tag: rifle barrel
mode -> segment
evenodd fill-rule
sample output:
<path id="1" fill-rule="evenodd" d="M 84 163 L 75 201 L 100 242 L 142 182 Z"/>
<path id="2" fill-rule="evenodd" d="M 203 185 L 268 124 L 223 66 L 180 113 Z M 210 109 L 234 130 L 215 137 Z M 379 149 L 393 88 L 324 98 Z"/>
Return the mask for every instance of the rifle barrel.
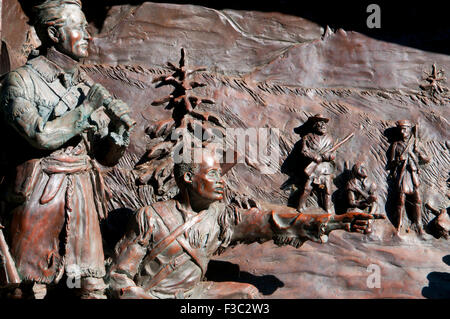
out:
<path id="1" fill-rule="evenodd" d="M 329 152 L 330 152 L 330 153 L 335 151 L 336 150 L 351 138 L 354 136 L 354 132 L 353 132 L 348 135 L 341 141 L 331 148 Z"/>

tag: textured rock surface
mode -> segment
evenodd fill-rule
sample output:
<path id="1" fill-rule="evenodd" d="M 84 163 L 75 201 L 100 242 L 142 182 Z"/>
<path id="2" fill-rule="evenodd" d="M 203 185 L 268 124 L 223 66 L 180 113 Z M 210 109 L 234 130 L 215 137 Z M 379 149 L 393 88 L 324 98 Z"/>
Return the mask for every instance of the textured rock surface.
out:
<path id="1" fill-rule="evenodd" d="M 130 105 L 138 124 L 132 136 L 132 143 L 127 154 L 118 167 L 108 174 L 107 181 L 115 192 L 110 208 L 134 208 L 153 202 L 151 186 L 136 186 L 134 166 L 144 155 L 150 139 L 144 132 L 150 124 L 170 117 L 170 112 L 161 107 L 151 106 L 151 102 L 167 95 L 168 88 L 155 88 L 151 79 L 167 71 L 166 62 L 179 60 L 181 46 L 186 49 L 190 65 L 207 67 L 207 71 L 197 76 L 209 86 L 197 90 L 204 96 L 213 98 L 217 103 L 211 106 L 201 105 L 199 109 L 215 111 L 229 127 L 276 127 L 280 129 L 281 159 L 275 166 L 279 168 L 299 137 L 292 130 L 305 121 L 308 116 L 320 111 L 331 118 L 331 132 L 337 138 L 341 138 L 351 131 L 355 131 L 355 137 L 340 149 L 337 156 L 337 177 L 360 158 L 365 158 L 371 167 L 371 176 L 379 181 L 379 194 L 383 213 L 387 197 L 386 173 L 385 168 L 388 140 L 384 133 L 399 119 L 420 120 L 420 133 L 434 157 L 433 162 L 422 169 L 424 200 L 438 207 L 448 207 L 449 203 L 445 196 L 450 160 L 448 147 L 450 100 L 445 93 L 434 100 L 420 89 L 425 71 L 429 73 L 433 62 L 446 73 L 450 74 L 450 57 L 372 39 L 359 33 L 340 30 L 333 32 L 307 20 L 282 14 L 226 10 L 221 11 L 189 5 L 156 4 L 148 2 L 137 6 L 113 6 L 101 29 L 92 42 L 90 58 L 85 62 L 84 69 L 97 81 L 101 83 Z M 268 298 L 322 298 L 437 297 L 448 292 L 450 268 L 448 264 L 449 242 L 442 239 L 421 241 L 410 233 L 401 241 L 392 238 L 390 221 L 379 221 L 371 237 L 339 232 L 334 233 L 327 244 L 306 243 L 301 248 L 277 247 L 271 243 L 235 247 L 216 259 L 240 265 L 241 271 L 248 273 L 246 278 L 260 285 Z M 239 163 L 227 175 L 229 186 L 256 199 L 283 204 L 287 203 L 289 192 L 280 188 L 288 177 L 282 173 L 263 175 L 258 168 Z M 20 52 L 33 40 L 15 37 L 3 28 L 3 37 L 20 62 Z M 381 289 L 369 289 L 366 284 L 368 264 L 378 264 L 381 268 Z M 16 22 L 21 32 L 28 29 L 23 18 Z M 12 20 L 3 7 L 3 22 Z M 335 182 L 336 191 L 342 184 L 338 177 Z M 433 217 L 424 210 L 425 222 Z M 8 5 L 14 6 L 15 1 L 10 0 Z"/>
<path id="2" fill-rule="evenodd" d="M 331 235 L 328 243 L 323 245 L 309 242 L 297 249 L 290 247 L 277 247 L 270 243 L 256 244 L 249 246 L 239 246 L 221 256 L 221 260 L 240 265 L 240 277 L 232 272 L 229 278 L 255 284 L 263 293 L 265 298 L 423 298 L 448 298 L 450 291 L 449 283 L 450 277 L 450 257 L 448 253 L 448 242 L 442 240 L 425 243 L 418 241 L 411 236 L 400 242 L 386 238 L 382 241 L 378 238 L 363 238 L 359 235 L 337 231 Z M 374 273 L 371 267 L 380 267 L 380 286 L 371 288 L 371 277 Z"/>

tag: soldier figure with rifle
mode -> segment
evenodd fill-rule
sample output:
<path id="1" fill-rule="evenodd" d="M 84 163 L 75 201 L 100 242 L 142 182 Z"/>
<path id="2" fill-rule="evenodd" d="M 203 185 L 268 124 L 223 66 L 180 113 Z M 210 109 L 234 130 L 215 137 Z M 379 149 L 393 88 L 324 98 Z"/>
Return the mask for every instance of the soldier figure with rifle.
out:
<path id="1" fill-rule="evenodd" d="M 412 206 L 411 213 L 411 220 L 420 236 L 424 236 L 424 232 L 421 214 L 422 207 L 422 202 L 419 190 L 420 183 L 419 172 L 419 165 L 428 163 L 431 159 L 419 142 L 418 135 L 418 126 L 413 126 L 409 120 L 400 120 L 395 123 L 399 134 L 399 140 L 394 142 L 391 146 L 389 151 L 387 168 L 391 170 L 390 177 L 392 178 L 396 198 L 395 205 L 395 214 L 397 233 L 400 233 L 402 225 L 403 213 L 406 202 Z"/>
<path id="2" fill-rule="evenodd" d="M 304 125 L 312 130 L 302 137 L 300 150 L 300 154 L 306 161 L 306 167 L 304 171 L 304 176 L 305 182 L 299 199 L 298 210 L 304 210 L 306 207 L 306 202 L 314 187 L 319 188 L 319 202 L 321 198 L 322 207 L 326 212 L 331 213 L 332 209 L 331 195 L 332 175 L 334 171 L 333 162 L 335 158 L 335 151 L 342 145 L 350 139 L 355 134 L 351 133 L 340 142 L 333 146 L 333 138 L 328 134 L 326 124 L 330 120 L 319 113 L 310 117 Z M 299 130 L 294 131 L 298 133 Z"/>

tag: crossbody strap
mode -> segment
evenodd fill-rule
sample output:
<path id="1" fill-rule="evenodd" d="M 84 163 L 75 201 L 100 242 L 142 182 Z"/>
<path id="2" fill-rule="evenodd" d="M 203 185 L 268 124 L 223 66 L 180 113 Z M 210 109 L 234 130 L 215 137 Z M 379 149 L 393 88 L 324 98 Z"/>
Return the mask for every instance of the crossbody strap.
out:
<path id="1" fill-rule="evenodd" d="M 166 237 L 157 243 L 148 256 L 147 260 L 151 261 L 158 255 L 162 252 L 183 233 L 194 225 L 201 221 L 206 214 L 208 210 L 205 210 L 196 215 L 192 218 L 187 221 L 183 224 L 179 226 Z M 151 206 L 155 213 L 159 215 L 155 208 Z"/>

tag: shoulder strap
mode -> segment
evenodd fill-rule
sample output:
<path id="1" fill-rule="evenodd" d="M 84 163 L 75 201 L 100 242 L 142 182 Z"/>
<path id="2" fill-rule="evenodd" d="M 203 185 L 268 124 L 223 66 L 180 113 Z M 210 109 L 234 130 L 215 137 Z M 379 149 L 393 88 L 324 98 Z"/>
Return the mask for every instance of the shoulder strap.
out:
<path id="1" fill-rule="evenodd" d="M 158 242 L 152 250 L 147 257 L 149 261 L 152 260 L 169 246 L 171 243 L 179 238 L 179 236 L 194 225 L 201 221 L 208 211 L 205 210 L 187 221 L 183 224 L 179 226 L 174 230 L 166 237 Z M 152 208 L 157 215 L 160 215 L 156 209 L 151 205 Z M 185 248 L 191 256 L 190 251 L 186 249 L 185 245 L 182 244 L 183 248 Z M 164 218 L 160 218 L 163 220 L 164 222 Z"/>
<path id="2" fill-rule="evenodd" d="M 63 91 L 59 88 L 57 84 L 58 83 L 57 81 L 51 82 L 47 81 L 38 70 L 35 69 L 37 65 L 33 64 L 27 64 L 29 68 L 30 69 L 46 84 L 55 95 L 59 98 L 59 102 L 58 104 L 61 102 L 65 105 L 67 109 L 71 109 L 72 108 L 69 102 L 67 101 L 66 100 L 66 96 L 67 97 L 72 88 L 71 86 Z"/>

